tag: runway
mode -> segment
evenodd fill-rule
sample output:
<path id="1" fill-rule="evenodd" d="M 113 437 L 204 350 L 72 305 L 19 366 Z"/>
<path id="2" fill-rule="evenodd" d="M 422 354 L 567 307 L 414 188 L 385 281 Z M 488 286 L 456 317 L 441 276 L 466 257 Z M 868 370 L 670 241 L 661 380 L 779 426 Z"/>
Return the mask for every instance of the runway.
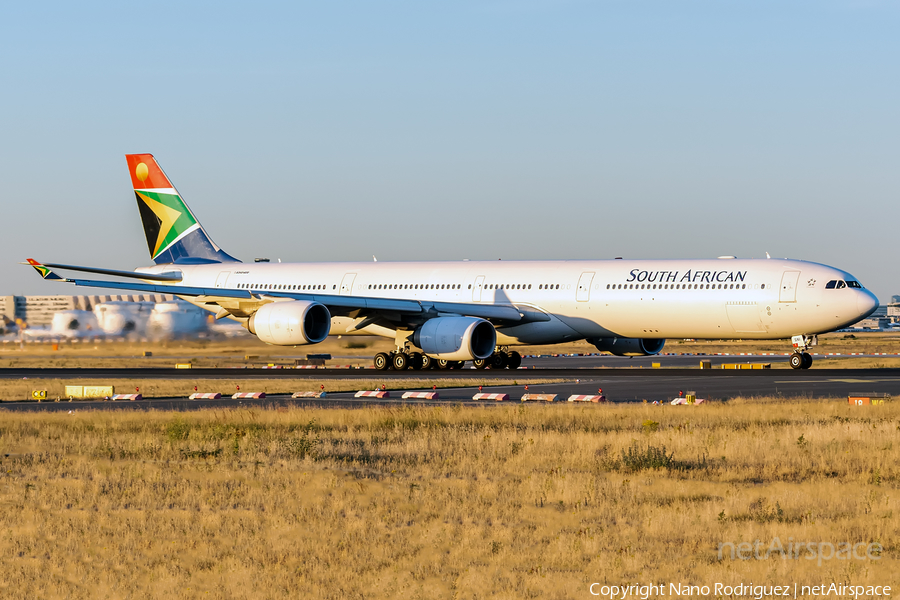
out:
<path id="1" fill-rule="evenodd" d="M 76 408 L 146 408 L 184 410 L 214 406 L 268 406 L 277 405 L 353 407 L 380 405 L 470 403 L 480 384 L 485 392 L 508 394 L 516 402 L 525 392 L 555 394 L 562 403 L 571 395 L 593 395 L 601 391 L 613 403 L 669 402 L 681 392 L 695 391 L 698 398 L 726 401 L 737 397 L 836 398 L 844 400 L 851 394 L 888 394 L 900 397 L 900 369 L 733 370 L 686 368 L 560 368 L 507 370 L 407 371 L 376 371 L 369 369 L 154 369 L 103 369 L 0 369 L 0 380 L 25 378 L 39 380 L 43 378 L 101 381 L 105 379 L 222 379 L 246 381 L 241 390 L 254 391 L 252 381 L 265 379 L 328 380 L 366 379 L 386 382 L 404 389 L 392 392 L 392 400 L 353 399 L 353 392 L 329 393 L 326 399 L 292 400 L 289 395 L 272 395 L 264 400 L 233 400 L 193 401 L 182 398 L 155 399 L 138 402 L 95 402 L 83 401 L 54 403 L 4 402 L 1 408 L 9 410 L 70 410 Z M 430 379 L 449 378 L 473 382 L 463 387 L 438 390 L 441 398 L 434 402 L 398 399 L 403 390 L 431 391 Z M 490 385 L 491 380 L 523 380 L 519 385 Z M 531 382 L 525 390 L 525 380 Z"/>

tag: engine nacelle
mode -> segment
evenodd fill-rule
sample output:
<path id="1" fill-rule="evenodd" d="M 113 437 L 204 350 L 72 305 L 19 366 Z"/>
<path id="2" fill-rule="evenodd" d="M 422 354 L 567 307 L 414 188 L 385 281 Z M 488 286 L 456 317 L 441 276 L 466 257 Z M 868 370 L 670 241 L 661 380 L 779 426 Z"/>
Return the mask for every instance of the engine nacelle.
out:
<path id="1" fill-rule="evenodd" d="M 665 343 L 665 339 L 647 339 L 625 338 L 595 338 L 586 340 L 595 345 L 598 350 L 610 353 L 617 356 L 645 356 L 658 354 L 663 348 Z"/>
<path id="2" fill-rule="evenodd" d="M 331 324 L 331 315 L 327 308 L 319 303 L 299 300 L 265 303 L 249 319 L 248 330 L 258 336 L 260 340 L 273 345 L 300 345 L 320 343 L 329 335 Z"/>
<path id="3" fill-rule="evenodd" d="M 492 324 L 483 319 L 470 317 L 437 317 L 427 321 L 413 333 L 413 343 L 422 349 L 424 353 L 435 358 L 455 361 L 462 360 L 485 359 L 491 356 L 496 346 L 496 332 Z"/>

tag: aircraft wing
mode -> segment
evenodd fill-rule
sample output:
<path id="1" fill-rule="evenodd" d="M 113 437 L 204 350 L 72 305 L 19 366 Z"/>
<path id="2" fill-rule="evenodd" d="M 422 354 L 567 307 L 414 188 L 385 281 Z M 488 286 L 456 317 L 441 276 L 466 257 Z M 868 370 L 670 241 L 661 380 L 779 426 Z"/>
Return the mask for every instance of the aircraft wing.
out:
<path id="1" fill-rule="evenodd" d="M 521 309 L 511 305 L 439 302 L 321 294 L 311 294 L 262 290 L 195 287 L 171 284 L 177 280 L 170 276 L 117 271 L 88 267 L 80 267 L 42 263 L 29 258 L 27 262 L 45 279 L 66 282 L 81 287 L 106 288 L 192 297 L 204 303 L 223 307 L 228 315 L 228 307 L 236 300 L 256 301 L 262 304 L 277 298 L 312 301 L 325 305 L 333 314 L 342 315 L 350 314 L 382 317 L 390 322 L 400 324 L 417 324 L 440 313 L 446 313 L 483 318 L 500 322 L 515 323 L 550 320 L 544 313 L 530 309 Z M 150 280 L 158 280 L 159 282 L 110 281 L 60 277 L 50 267 Z"/>
<path id="2" fill-rule="evenodd" d="M 120 277 L 154 281 L 173 282 L 181 281 L 184 278 L 180 272 L 162 273 L 143 273 L 128 271 L 113 270 L 100 268 L 48 263 L 43 263 L 42 266 L 54 269 L 59 269 L 70 270 L 108 275 Z M 28 264 L 36 268 L 42 264 L 32 259 L 28 259 Z"/>

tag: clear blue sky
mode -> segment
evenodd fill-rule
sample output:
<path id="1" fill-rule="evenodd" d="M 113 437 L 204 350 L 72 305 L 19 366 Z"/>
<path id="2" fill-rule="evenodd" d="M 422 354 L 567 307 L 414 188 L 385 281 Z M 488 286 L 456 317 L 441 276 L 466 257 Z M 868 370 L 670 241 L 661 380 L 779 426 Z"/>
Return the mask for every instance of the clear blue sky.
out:
<path id="1" fill-rule="evenodd" d="M 900 5 L 875 1 L 524 1 L 466 2 L 303 2 L 5 3 L 0 10 L 0 174 L 3 183 L 0 294 L 78 293 L 75 288 L 43 282 L 19 260 L 35 259 L 131 269 L 149 261 L 123 154 L 153 152 L 216 242 L 245 261 L 259 255 L 287 261 L 469 259 L 764 256 L 802 258 L 848 269 L 884 301 L 899 290 L 895 234 L 900 218 L 900 76 Z"/>

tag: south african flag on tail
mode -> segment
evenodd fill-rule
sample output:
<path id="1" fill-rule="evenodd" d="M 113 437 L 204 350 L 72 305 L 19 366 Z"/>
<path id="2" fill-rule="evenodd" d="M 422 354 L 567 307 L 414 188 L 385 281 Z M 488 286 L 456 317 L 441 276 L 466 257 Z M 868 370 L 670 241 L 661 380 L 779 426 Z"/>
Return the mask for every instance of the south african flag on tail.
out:
<path id="1" fill-rule="evenodd" d="M 128 154 L 126 158 L 151 257 L 156 264 L 171 263 L 240 262 L 220 249 L 205 231 L 151 154 Z"/>

